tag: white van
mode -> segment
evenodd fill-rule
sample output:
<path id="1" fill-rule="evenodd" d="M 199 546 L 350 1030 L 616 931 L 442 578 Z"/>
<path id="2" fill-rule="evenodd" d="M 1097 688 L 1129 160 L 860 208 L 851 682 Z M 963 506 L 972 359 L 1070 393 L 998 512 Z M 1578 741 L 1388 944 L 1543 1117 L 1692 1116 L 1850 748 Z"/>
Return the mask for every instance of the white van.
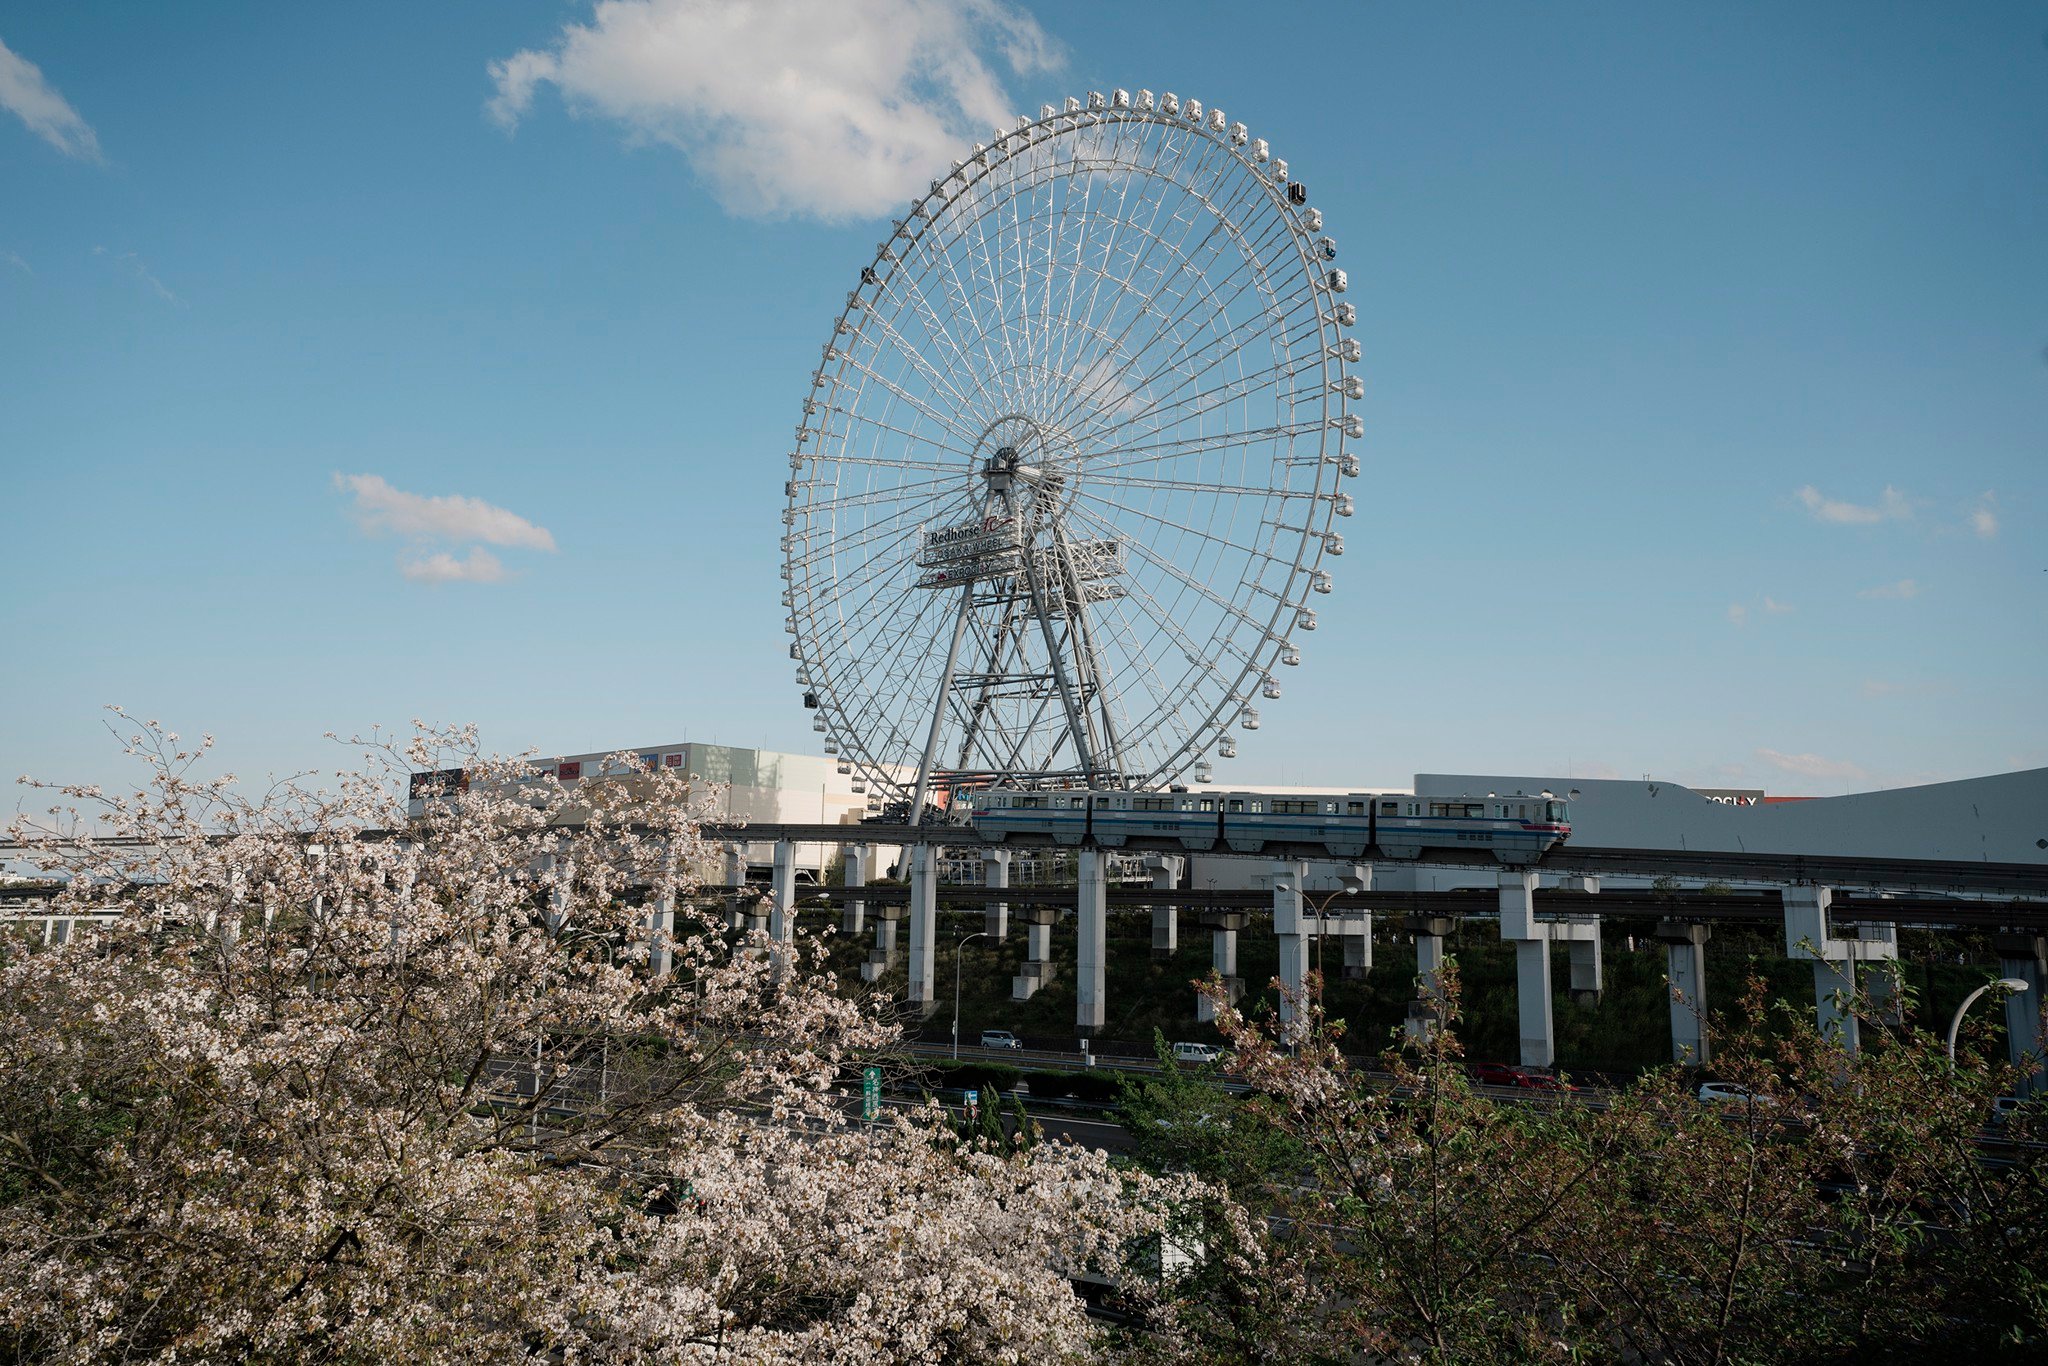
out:
<path id="1" fill-rule="evenodd" d="M 1196 1042 L 1176 1042 L 1173 1046 L 1173 1057 L 1176 1062 L 1192 1064 L 1208 1064 L 1221 1061 L 1224 1056 L 1223 1050 L 1215 1045 Z"/>

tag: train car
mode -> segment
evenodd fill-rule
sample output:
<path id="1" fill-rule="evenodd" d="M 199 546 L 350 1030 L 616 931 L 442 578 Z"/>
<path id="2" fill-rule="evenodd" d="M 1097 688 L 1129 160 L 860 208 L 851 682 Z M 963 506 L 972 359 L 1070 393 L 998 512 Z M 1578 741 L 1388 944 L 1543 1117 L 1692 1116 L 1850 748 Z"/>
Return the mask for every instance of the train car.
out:
<path id="1" fill-rule="evenodd" d="M 1545 794 L 1446 798 L 1384 793 L 1375 799 L 1375 842 L 1383 857 L 1400 860 L 1418 859 L 1427 851 L 1473 851 L 1475 847 L 1489 851 L 1502 865 L 1519 866 L 1532 864 L 1569 835 L 1566 803 Z"/>
<path id="2" fill-rule="evenodd" d="M 1331 857 L 1417 859 L 1429 852 L 1487 852 L 1504 865 L 1530 865 L 1569 834 L 1565 804 L 1546 795 L 1449 800 L 1372 792 L 1319 795 L 1250 792 L 1139 792 L 1112 790 L 994 788 L 975 795 L 971 820 L 984 835 L 1003 841 L 1016 834 L 1049 838 L 1057 845 L 1123 847 L 1132 839 L 1172 842 L 1187 850 L 1254 854 L 1276 847 L 1322 846 Z"/>

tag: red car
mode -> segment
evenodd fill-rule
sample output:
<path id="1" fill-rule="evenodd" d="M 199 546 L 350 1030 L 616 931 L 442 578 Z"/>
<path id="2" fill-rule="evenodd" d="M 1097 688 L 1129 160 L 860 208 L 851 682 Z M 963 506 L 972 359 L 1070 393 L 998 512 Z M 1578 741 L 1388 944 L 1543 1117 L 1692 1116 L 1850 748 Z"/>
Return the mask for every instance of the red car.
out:
<path id="1" fill-rule="evenodd" d="M 1475 1081 L 1480 1085 L 1497 1086 L 1556 1092 L 1570 1092 L 1577 1089 L 1553 1075 L 1495 1063 L 1479 1063 L 1473 1068 Z"/>
<path id="2" fill-rule="evenodd" d="M 1475 1080 L 1479 1085 L 1514 1087 L 1521 1087 L 1527 1084 L 1528 1074 L 1519 1068 L 1497 1063 L 1478 1063 L 1473 1070 Z"/>

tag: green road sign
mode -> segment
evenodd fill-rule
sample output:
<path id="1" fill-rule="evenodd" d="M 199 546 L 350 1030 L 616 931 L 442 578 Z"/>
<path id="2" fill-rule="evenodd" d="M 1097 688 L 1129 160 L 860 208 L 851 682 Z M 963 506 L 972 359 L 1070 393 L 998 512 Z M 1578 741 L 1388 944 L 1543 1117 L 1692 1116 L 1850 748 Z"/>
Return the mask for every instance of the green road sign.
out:
<path id="1" fill-rule="evenodd" d="M 870 1065 L 864 1068 L 863 1087 L 863 1120 L 872 1121 L 878 1117 L 880 1108 L 881 1080 L 881 1070 L 879 1066 Z"/>

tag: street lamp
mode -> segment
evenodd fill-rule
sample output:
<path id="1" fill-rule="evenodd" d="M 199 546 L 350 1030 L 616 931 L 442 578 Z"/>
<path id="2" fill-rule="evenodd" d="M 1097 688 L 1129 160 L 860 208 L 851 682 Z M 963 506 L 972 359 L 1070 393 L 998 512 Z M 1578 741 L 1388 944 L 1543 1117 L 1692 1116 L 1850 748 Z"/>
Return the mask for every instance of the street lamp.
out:
<path id="1" fill-rule="evenodd" d="M 986 930 L 971 933 L 958 939 L 956 943 L 956 985 L 952 1029 L 952 1058 L 958 1060 L 961 983 L 961 963 L 965 943 L 974 938 L 989 936 Z"/>
<path id="2" fill-rule="evenodd" d="M 2029 991 L 2029 985 L 2025 980 L 2016 978 L 2002 978 L 1981 986 L 1967 996 L 1957 1008 L 1947 1034 L 1947 1056 L 1952 1068 L 1955 1061 L 1956 1044 L 1962 1019 L 1966 1011 L 1978 998 L 1995 989 L 2002 989 L 2010 994 L 2020 994 Z"/>
<path id="3" fill-rule="evenodd" d="M 1323 975 L 1323 944 L 1326 937 L 1326 922 L 1328 909 L 1340 896 L 1360 894 L 1368 890 L 1367 882 L 1356 874 L 1340 874 L 1340 886 L 1327 894 L 1319 901 L 1304 890 L 1301 892 L 1304 901 L 1316 910 L 1317 924 L 1316 947 L 1316 970 L 1320 985 Z"/>

